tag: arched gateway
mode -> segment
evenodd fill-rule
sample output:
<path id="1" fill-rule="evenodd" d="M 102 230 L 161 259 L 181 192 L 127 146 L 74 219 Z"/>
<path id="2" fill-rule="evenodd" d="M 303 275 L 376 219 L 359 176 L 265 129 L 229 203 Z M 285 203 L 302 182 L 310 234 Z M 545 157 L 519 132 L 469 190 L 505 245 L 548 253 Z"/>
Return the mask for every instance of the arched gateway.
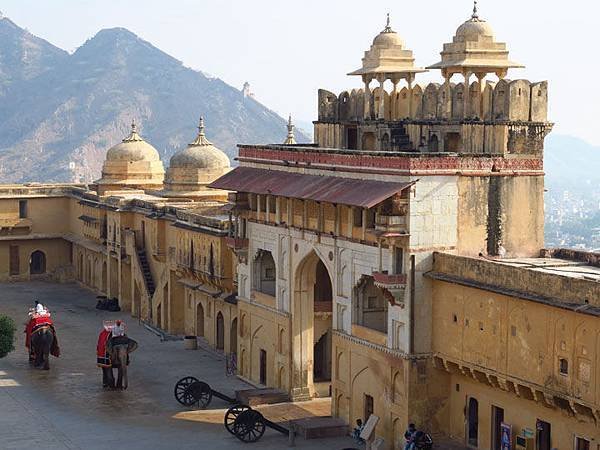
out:
<path id="1" fill-rule="evenodd" d="M 294 287 L 292 302 L 292 349 L 293 367 L 291 397 L 295 399 L 306 399 L 315 396 L 328 396 L 330 392 L 331 370 L 332 315 L 333 293 L 331 278 L 326 265 L 314 250 L 302 259 L 295 272 Z"/>

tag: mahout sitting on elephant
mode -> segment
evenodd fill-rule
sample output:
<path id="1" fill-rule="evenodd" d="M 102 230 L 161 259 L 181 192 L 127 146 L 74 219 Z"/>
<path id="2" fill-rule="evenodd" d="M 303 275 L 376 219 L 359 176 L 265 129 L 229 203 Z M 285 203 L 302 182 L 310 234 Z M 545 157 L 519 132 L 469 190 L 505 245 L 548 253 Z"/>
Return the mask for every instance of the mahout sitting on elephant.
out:
<path id="1" fill-rule="evenodd" d="M 52 355 L 56 357 L 60 357 L 60 351 L 57 338 L 56 333 L 50 312 L 42 305 L 36 301 L 34 306 L 29 313 L 29 320 L 26 325 L 25 330 L 26 336 L 25 345 L 29 352 L 29 361 L 36 368 L 41 368 L 45 370 L 49 370 L 49 356 Z"/>
<path id="2" fill-rule="evenodd" d="M 122 321 L 118 320 L 114 322 L 105 320 L 103 328 L 99 336 L 97 348 L 97 365 L 102 368 L 103 375 L 102 376 L 103 387 L 122 389 L 127 389 L 128 385 L 128 374 L 127 367 L 130 361 L 129 354 L 136 350 L 138 346 L 137 342 L 126 335 L 125 330 L 125 326 Z M 118 369 L 116 384 L 114 378 L 113 369 Z"/>

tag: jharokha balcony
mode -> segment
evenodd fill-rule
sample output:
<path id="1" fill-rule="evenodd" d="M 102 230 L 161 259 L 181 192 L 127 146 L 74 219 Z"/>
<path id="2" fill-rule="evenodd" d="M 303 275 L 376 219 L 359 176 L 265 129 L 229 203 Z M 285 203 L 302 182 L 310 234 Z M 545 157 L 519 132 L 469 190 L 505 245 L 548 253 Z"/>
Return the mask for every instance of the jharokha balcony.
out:
<path id="1" fill-rule="evenodd" d="M 404 307 L 404 300 L 407 281 L 406 274 L 390 274 L 385 271 L 373 272 L 372 274 L 375 286 L 383 290 L 386 297 L 391 304 Z"/>

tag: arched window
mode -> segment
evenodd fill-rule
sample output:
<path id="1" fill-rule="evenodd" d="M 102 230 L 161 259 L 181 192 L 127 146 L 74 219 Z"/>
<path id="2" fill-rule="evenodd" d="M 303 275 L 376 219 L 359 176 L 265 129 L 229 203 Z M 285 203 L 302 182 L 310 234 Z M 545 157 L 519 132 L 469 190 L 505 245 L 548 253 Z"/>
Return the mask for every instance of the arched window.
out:
<path id="1" fill-rule="evenodd" d="M 363 276 L 355 289 L 353 305 L 354 313 L 353 322 L 359 325 L 385 333 L 387 332 L 387 319 L 388 303 L 380 289 L 374 285 L 373 278 L 369 276 Z"/>
<path id="2" fill-rule="evenodd" d="M 271 252 L 263 250 L 259 250 L 254 262 L 254 279 L 253 288 L 258 291 L 268 295 L 275 296 L 276 288 L 276 269 L 274 260 Z"/>
<path id="3" fill-rule="evenodd" d="M 216 318 L 216 348 L 219 350 L 224 350 L 224 322 L 223 315 L 219 311 Z"/>
<path id="4" fill-rule="evenodd" d="M 35 250 L 31 255 L 30 260 L 30 274 L 33 275 L 38 274 L 42 274 L 46 273 L 46 257 L 45 253 L 39 250 Z"/>
<path id="5" fill-rule="evenodd" d="M 439 141 L 437 135 L 433 134 L 432 134 L 429 139 L 428 148 L 430 153 L 431 152 L 438 152 L 439 150 Z"/>

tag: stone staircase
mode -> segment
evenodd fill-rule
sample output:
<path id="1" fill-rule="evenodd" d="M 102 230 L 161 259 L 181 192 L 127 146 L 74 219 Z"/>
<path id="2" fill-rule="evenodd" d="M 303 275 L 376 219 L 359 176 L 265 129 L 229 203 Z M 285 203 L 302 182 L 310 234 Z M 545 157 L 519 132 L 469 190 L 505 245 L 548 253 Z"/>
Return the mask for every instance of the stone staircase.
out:
<path id="1" fill-rule="evenodd" d="M 145 283 L 147 289 L 150 297 L 152 297 L 155 291 L 155 285 L 145 251 L 143 250 L 137 250 L 137 253 L 140 266 Z"/>

